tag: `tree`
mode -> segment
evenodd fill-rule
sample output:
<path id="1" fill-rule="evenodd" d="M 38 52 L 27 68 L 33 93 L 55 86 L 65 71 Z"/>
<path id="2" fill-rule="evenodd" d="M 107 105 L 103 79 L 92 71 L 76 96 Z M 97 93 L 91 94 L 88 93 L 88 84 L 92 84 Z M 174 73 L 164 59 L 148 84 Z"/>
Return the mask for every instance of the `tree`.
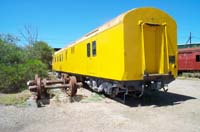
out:
<path id="1" fill-rule="evenodd" d="M 15 40 L 15 39 L 12 40 L 10 36 L 4 36 L 4 37 L 0 36 L 0 86 L 0 90 L 4 89 L 19 90 L 25 87 L 27 81 L 34 78 L 35 74 L 37 74 L 43 77 L 47 76 L 48 69 L 48 65 L 50 65 L 51 55 L 53 50 L 52 49 L 47 43 L 43 42 L 37 42 L 28 47 L 24 47 L 16 45 Z M 9 39 L 7 38 L 6 37 L 9 37 Z"/>
<path id="2" fill-rule="evenodd" d="M 30 25 L 25 25 L 23 30 L 20 31 L 20 33 L 23 39 L 28 42 L 29 46 L 31 44 L 35 44 L 33 43 L 37 42 L 38 38 L 38 29 Z"/>
<path id="3" fill-rule="evenodd" d="M 47 64 L 48 68 L 52 68 L 51 67 L 52 58 L 53 50 L 47 43 L 42 41 L 37 41 L 39 42 L 35 42 L 34 44 L 29 44 L 27 47 L 27 51 L 29 58 L 41 60 L 43 63 Z"/>
<path id="4" fill-rule="evenodd" d="M 0 34 L 0 38 L 2 42 L 4 41 L 5 42 L 15 44 L 19 41 L 21 40 L 17 37 L 13 35 L 9 34 Z"/>

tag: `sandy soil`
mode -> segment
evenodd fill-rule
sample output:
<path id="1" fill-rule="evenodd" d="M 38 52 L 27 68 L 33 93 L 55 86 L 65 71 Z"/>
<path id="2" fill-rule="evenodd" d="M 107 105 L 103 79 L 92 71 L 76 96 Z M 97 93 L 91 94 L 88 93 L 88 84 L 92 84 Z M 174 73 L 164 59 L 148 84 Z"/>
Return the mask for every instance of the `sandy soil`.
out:
<path id="1" fill-rule="evenodd" d="M 40 108 L 21 106 L 0 106 L 0 132 L 112 132 L 149 132 L 196 132 L 200 132 L 200 80 L 180 80 L 178 79 L 170 84 L 168 93 L 158 92 L 151 94 L 147 94 L 141 99 L 130 98 L 127 106 L 111 99 L 102 97 L 95 99 L 89 99 L 92 98 L 96 98 L 94 93 L 84 89 L 80 89 L 77 97 L 77 101 L 73 103 L 64 102 L 58 103 L 52 102 L 44 107 Z"/>

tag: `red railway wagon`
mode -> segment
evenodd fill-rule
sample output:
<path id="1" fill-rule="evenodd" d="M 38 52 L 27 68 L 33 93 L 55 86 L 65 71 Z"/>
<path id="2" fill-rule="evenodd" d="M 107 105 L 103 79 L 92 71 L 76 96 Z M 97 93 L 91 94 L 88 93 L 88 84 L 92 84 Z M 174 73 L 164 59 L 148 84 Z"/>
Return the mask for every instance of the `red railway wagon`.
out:
<path id="1" fill-rule="evenodd" d="M 179 72 L 188 71 L 200 71 L 200 48 L 186 48 L 182 49 L 179 49 L 178 52 L 178 68 Z"/>

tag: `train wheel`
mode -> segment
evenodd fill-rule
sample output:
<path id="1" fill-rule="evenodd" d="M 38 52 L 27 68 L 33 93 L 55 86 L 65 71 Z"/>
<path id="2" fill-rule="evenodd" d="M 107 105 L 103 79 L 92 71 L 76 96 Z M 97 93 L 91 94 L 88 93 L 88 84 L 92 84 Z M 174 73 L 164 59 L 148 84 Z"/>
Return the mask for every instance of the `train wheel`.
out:
<path id="1" fill-rule="evenodd" d="M 69 93 L 70 97 L 72 97 L 76 95 L 77 91 L 77 84 L 76 86 L 77 80 L 75 76 L 71 76 L 70 78 L 69 85 L 70 85 L 69 89 Z"/>
<path id="2" fill-rule="evenodd" d="M 41 91 L 42 93 L 41 88 L 41 79 L 37 76 L 39 75 L 35 75 L 35 79 L 37 87 L 37 100 L 41 99 Z"/>
<path id="3" fill-rule="evenodd" d="M 41 79 L 37 76 L 39 75 L 35 75 L 35 79 L 37 88 L 37 96 L 36 100 L 38 108 L 39 106 L 40 108 L 42 104 L 41 103 L 41 97 L 42 93 L 41 84 Z"/>
<path id="4" fill-rule="evenodd" d="M 70 78 L 68 74 L 62 74 L 61 79 L 63 82 L 63 84 L 69 84 Z M 66 88 L 61 89 L 64 91 L 62 92 L 65 92 L 70 95 L 68 91 L 67 90 L 69 89 Z"/>
<path id="5" fill-rule="evenodd" d="M 68 84 L 70 79 L 68 74 L 62 74 L 62 77 L 61 78 L 64 82 L 64 84 Z"/>

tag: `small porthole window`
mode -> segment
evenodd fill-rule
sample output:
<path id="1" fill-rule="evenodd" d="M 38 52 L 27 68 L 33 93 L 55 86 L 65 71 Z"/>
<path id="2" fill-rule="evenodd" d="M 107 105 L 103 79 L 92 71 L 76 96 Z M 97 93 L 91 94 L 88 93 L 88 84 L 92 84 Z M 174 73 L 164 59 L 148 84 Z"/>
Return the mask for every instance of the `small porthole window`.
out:
<path id="1" fill-rule="evenodd" d="M 96 41 L 93 41 L 92 44 L 92 55 L 95 56 L 96 56 Z"/>
<path id="2" fill-rule="evenodd" d="M 88 43 L 87 46 L 87 57 L 90 57 L 90 43 Z"/>
<path id="3" fill-rule="evenodd" d="M 200 62 L 200 55 L 196 55 L 196 62 Z"/>

